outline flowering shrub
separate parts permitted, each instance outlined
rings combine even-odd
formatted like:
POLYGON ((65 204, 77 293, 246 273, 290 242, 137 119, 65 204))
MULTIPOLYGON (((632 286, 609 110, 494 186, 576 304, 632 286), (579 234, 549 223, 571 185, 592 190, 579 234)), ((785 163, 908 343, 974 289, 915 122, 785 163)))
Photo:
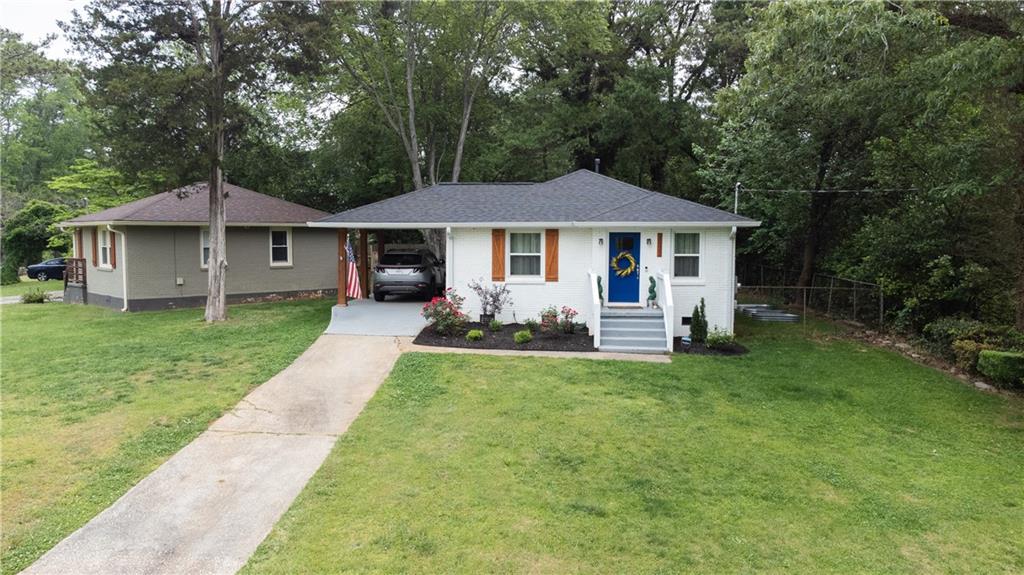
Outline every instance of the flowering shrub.
POLYGON ((575 327, 575 319, 578 314, 578 311, 568 306, 563 306, 561 309, 561 318, 559 325, 563 332, 569 334, 574 333, 575 327))
POLYGON ((466 314, 462 312, 462 306, 464 302, 464 297, 458 295, 452 287, 445 290, 443 297, 435 297, 428 303, 424 305, 420 315, 432 322, 436 332, 443 335, 451 335, 460 332, 466 323, 466 314))
POLYGON ((549 306, 541 310, 540 317, 540 331, 543 333, 554 333, 559 327, 559 312, 555 306, 549 306))
POLYGON ((475 280, 468 284, 469 288, 476 293, 481 303, 481 314, 495 316, 500 314, 505 305, 513 305, 508 287, 504 284, 494 284, 486 286, 481 283, 482 280, 475 280))

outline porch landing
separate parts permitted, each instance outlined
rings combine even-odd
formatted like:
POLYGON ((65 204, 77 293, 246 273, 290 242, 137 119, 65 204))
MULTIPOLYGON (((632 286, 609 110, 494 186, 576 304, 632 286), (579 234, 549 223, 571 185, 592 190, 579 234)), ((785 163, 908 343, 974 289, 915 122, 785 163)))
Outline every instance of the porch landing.
POLYGON ((324 333, 329 334, 387 336, 416 336, 427 325, 427 321, 419 314, 425 302, 399 299, 382 302, 367 299, 349 300, 347 307, 333 306, 331 322, 324 333))

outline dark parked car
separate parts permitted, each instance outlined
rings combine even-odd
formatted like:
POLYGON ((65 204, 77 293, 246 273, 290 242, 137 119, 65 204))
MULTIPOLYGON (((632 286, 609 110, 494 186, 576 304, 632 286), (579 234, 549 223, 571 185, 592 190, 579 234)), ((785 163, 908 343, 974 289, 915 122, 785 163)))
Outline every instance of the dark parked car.
POLYGON ((397 294, 415 294, 428 301, 445 286, 445 271, 444 260, 439 259, 427 249, 389 251, 381 257, 380 264, 376 267, 373 280, 373 293, 375 301, 384 301, 386 295, 397 294))
POLYGON ((45 281, 49 279, 63 279, 66 267, 66 262, 65 258, 54 258, 27 267, 27 274, 29 278, 41 281, 45 281))

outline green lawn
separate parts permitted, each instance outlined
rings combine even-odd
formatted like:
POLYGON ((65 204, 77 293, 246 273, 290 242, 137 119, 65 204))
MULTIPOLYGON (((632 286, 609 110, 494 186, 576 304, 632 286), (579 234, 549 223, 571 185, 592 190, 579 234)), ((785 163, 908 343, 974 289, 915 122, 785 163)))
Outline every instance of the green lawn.
POLYGON ((27 292, 36 290, 51 291, 58 291, 63 290, 63 280, 49 280, 41 282, 23 277, 21 283, 0 286, 0 297, 5 296, 19 296, 27 292))
POLYGON ((741 338, 753 351, 741 358, 675 357, 672 365, 410 353, 402 357, 389 378, 246 567, 245 573, 620 573, 737 572, 1022 573, 1024 564, 1024 400, 987 395, 894 354, 835 337, 827 326, 741 324, 741 338))
POLYGON ((227 323, 206 325, 199 309, 127 314, 92 307, 55 304, 0 306, 3 398, 2 454, 2 573, 17 572, 108 505, 194 437, 251 389, 288 365, 322 332, 330 316, 331 300, 232 306, 227 323))

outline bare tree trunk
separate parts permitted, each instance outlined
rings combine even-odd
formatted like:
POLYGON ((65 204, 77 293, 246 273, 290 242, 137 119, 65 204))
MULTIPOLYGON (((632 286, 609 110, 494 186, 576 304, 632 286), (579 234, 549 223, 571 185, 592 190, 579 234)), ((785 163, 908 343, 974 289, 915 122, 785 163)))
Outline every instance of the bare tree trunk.
POLYGON ((409 143, 407 150, 412 170, 414 186, 417 191, 424 187, 420 164, 420 151, 416 127, 416 116, 414 90, 415 63, 417 46, 415 33, 411 15, 412 7, 411 2, 406 12, 407 25, 406 38, 406 93, 408 112, 408 121, 409 143))
POLYGON ((475 99, 476 87, 469 93, 464 95, 463 102, 463 111, 460 126, 460 130, 456 146, 451 181, 458 182, 460 175, 464 146, 468 130, 468 126, 471 115, 472 107, 475 99))
POLYGON ((1018 270, 1016 288, 1016 306, 1015 325, 1018 330, 1024 331, 1024 190, 1018 188, 1017 193, 1017 199, 1018 203, 1015 216, 1015 220, 1017 231, 1017 238, 1018 270))
POLYGON ((823 144, 820 152, 818 170, 814 189, 816 193, 812 193, 810 211, 806 238, 802 258, 801 272, 797 284, 800 288, 810 286, 813 278, 822 233, 826 224, 826 219, 833 200, 832 194, 819 193, 823 188, 833 147, 833 142, 830 136, 823 144))
POLYGON ((208 187, 209 197, 209 224, 210 250, 208 272, 208 295, 204 317, 207 322, 224 321, 227 317, 225 284, 226 280, 226 270, 225 213, 222 164, 224 155, 224 78, 223 59, 224 39, 223 20, 220 0, 213 0, 209 17, 211 90, 207 109, 208 127, 210 134, 209 152, 210 166, 208 187))

